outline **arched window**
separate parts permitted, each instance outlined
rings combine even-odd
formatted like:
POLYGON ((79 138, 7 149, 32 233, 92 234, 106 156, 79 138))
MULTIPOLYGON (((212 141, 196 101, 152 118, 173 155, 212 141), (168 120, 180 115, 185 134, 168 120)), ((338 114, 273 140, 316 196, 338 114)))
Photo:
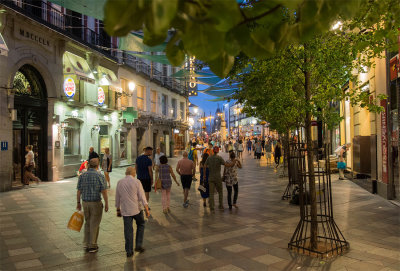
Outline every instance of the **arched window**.
POLYGON ((20 96, 27 96, 32 98, 41 99, 46 99, 46 91, 44 82, 42 77, 36 69, 30 65, 24 65, 16 72, 13 83, 13 88, 15 92, 15 95, 20 96))

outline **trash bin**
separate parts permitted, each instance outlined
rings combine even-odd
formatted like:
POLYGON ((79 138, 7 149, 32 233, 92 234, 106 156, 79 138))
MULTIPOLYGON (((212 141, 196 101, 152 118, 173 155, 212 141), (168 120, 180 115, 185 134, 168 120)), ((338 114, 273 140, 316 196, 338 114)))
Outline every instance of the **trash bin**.
POLYGON ((377 194, 377 180, 372 180, 372 192, 373 194, 377 194))

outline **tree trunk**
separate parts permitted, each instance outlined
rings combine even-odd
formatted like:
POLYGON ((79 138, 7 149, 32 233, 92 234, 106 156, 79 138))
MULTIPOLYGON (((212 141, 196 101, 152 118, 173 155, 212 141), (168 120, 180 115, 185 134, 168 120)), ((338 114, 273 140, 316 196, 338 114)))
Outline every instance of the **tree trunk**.
MULTIPOLYGON (((317 249, 318 224, 317 221, 317 206, 316 197, 315 180, 313 152, 312 137, 311 131, 312 127, 312 116, 308 109, 306 112, 305 125, 306 144, 308 168, 309 178, 309 185, 311 217, 310 237, 310 241, 311 249, 317 249)), ((307 56, 305 57, 306 71, 304 72, 305 78, 305 99, 308 105, 311 98, 310 73, 307 71, 309 60, 307 56)))

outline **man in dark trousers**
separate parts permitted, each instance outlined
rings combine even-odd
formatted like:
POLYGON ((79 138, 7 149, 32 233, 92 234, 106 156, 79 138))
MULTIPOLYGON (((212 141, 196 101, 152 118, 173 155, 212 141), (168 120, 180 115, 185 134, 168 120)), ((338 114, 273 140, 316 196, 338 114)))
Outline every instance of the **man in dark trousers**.
POLYGON ((144 191, 145 191, 146 201, 149 202, 149 193, 151 192, 151 188, 153 184, 153 178, 152 161, 150 158, 151 154, 152 156, 153 148, 149 146, 144 149, 144 154, 140 155, 136 160, 136 163, 137 177, 140 181, 142 184, 144 191))
POLYGON ((87 161, 90 162, 91 159, 95 158, 99 158, 99 155, 94 151, 94 147, 90 147, 89 152, 89 156, 87 161))

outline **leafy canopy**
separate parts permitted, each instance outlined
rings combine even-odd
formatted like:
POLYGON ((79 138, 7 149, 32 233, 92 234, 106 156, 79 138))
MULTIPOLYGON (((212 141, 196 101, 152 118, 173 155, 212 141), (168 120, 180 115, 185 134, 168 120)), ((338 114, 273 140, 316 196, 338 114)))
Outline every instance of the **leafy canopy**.
MULTIPOLYGON (((397 10, 398 0, 260 0, 167 0, 108 0, 105 6, 105 26, 108 33, 114 36, 123 36, 134 30, 144 30, 144 43, 150 46, 158 45, 167 39, 168 32, 172 30, 172 37, 168 42, 166 53, 169 60, 172 64, 178 66, 182 64, 187 53, 208 64, 217 75, 224 77, 228 74, 234 63, 235 56, 243 53, 250 57, 270 57, 276 50, 280 50, 293 43, 300 43, 306 41, 315 35, 327 31, 340 16, 344 21, 357 16, 362 20, 371 25, 380 21, 382 17, 379 12, 390 7, 397 10), (378 5, 379 9, 373 14, 365 8, 370 6, 378 5), (369 12, 370 16, 362 16, 363 12, 369 12)), ((394 17, 384 24, 386 28, 394 25, 400 18, 394 17)))

